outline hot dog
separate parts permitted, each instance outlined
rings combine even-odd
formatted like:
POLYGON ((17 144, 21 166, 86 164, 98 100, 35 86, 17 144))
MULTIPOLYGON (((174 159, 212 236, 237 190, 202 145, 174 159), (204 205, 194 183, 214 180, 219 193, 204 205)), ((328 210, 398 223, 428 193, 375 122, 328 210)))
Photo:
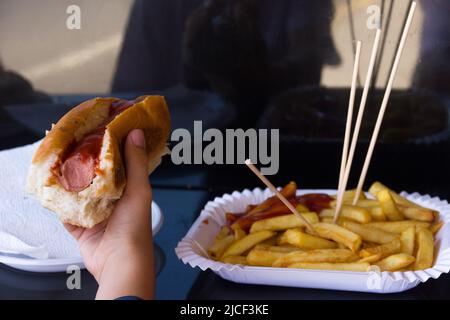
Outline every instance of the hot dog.
POLYGON ((136 103, 142 101, 142 97, 141 97, 133 101, 123 100, 122 99, 111 103, 109 110, 109 116, 104 125, 96 129, 91 133, 87 134, 84 138, 76 143, 70 148, 67 156, 63 157, 60 172, 58 176, 60 184, 68 191, 81 191, 88 187, 96 175, 95 171, 97 168, 103 139, 107 125, 118 115, 136 103))
POLYGON ((127 135, 133 129, 143 129, 146 140, 146 148, 149 158, 149 173, 160 163, 162 155, 167 153, 166 143, 170 128, 170 118, 166 102, 162 96, 143 96, 131 101, 113 98, 98 98, 87 101, 72 109, 54 125, 42 141, 33 158, 28 175, 27 186, 28 191, 35 194, 43 206, 57 213, 60 219, 64 222, 89 228, 106 219, 111 213, 117 200, 121 198, 126 182, 126 175, 123 163, 122 148, 127 135))

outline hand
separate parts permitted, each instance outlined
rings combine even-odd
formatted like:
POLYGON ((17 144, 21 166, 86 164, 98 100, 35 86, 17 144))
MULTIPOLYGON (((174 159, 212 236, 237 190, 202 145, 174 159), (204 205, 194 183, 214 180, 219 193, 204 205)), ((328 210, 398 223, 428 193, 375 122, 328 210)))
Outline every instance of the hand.
POLYGON ((145 150, 145 141, 142 130, 132 130, 126 139, 125 149, 127 183, 122 198, 118 201, 114 210, 109 219, 89 229, 64 224, 66 228, 78 242, 86 267, 99 283, 99 289, 97 293, 97 299, 113 299, 121 296, 130 295, 138 296, 142 298, 152 298, 154 290, 153 250, 151 224, 151 208, 152 194, 147 172, 148 160, 145 150))

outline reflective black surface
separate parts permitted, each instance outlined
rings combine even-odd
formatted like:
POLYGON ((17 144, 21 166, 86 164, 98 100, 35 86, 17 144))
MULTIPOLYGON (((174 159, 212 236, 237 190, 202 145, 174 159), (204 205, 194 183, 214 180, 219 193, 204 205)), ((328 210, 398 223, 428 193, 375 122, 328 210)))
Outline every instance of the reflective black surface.
MULTIPOLYGON (((446 299, 450 291, 450 280, 448 275, 442 275, 438 280, 431 279, 414 289, 403 293, 384 295, 334 291, 237 284, 221 279, 210 271, 202 272, 185 265, 176 257, 174 250, 178 242, 186 233, 204 205, 209 200, 224 193, 246 188, 261 187, 260 183, 243 165, 227 166, 173 166, 169 159, 150 177, 154 190, 154 199, 160 206, 164 215, 164 226, 155 238, 155 255, 159 269, 156 284, 156 298, 161 299, 341 299, 446 299)), ((20 271, 0 265, 0 299, 94 299, 97 288, 96 282, 86 271, 82 272, 82 290, 68 290, 66 286, 67 274, 63 273, 40 274, 20 271)), ((337 177, 320 174, 321 162, 315 163, 315 170, 304 170, 305 162, 301 160, 294 162, 287 160, 291 153, 287 150, 281 152, 281 171, 271 179, 279 186, 289 180, 297 180, 301 188, 333 188, 337 177)), ((398 168, 385 165, 377 169, 384 171, 383 181, 397 189, 404 189, 437 195, 445 199, 450 199, 450 189, 444 181, 438 181, 433 185, 425 186, 421 180, 406 185, 401 179, 389 178, 398 168)), ((20 145, 27 141, 35 140, 37 134, 30 130, 23 134, 24 140, 15 140, 13 131, 11 140, 0 140, 0 149, 13 144, 20 145)), ((43 118, 55 117, 54 107, 49 105, 39 109, 43 118)), ((34 112, 32 106, 24 107, 16 115, 20 113, 22 117, 29 118, 34 112)), ((412 146, 407 151, 417 155, 411 161, 424 156, 412 146)), ((320 145, 315 152, 320 155, 320 145)), ((386 162, 386 157, 377 160, 386 162)), ((330 162, 324 161, 325 166, 330 162)))

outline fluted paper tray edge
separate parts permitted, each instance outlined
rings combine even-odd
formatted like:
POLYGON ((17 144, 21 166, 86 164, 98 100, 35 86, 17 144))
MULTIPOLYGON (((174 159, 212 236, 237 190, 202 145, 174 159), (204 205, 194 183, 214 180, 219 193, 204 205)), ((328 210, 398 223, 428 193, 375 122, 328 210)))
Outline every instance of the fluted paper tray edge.
MULTIPOLYGON (((198 267, 204 271, 209 269, 225 279, 240 283, 326 289, 383 293, 401 292, 410 289, 431 278, 436 279, 442 274, 450 272, 450 206, 448 202, 437 197, 415 193, 409 194, 405 192, 400 193, 406 198, 419 204, 439 211, 444 224, 436 236, 437 248, 435 262, 433 267, 425 270, 401 272, 383 272, 379 273, 375 270, 368 272, 359 272, 320 270, 312 270, 260 267, 227 264, 209 259, 206 250, 212 243, 221 226, 225 224, 225 212, 243 212, 248 204, 258 203, 273 195, 268 189, 262 190, 257 188, 252 190, 245 189, 241 192, 235 191, 208 202, 186 235, 178 244, 175 251, 179 259, 194 268, 198 267)), ((335 194, 337 190, 323 189, 316 189, 312 190, 299 190, 296 194, 302 194, 316 192, 335 194)))

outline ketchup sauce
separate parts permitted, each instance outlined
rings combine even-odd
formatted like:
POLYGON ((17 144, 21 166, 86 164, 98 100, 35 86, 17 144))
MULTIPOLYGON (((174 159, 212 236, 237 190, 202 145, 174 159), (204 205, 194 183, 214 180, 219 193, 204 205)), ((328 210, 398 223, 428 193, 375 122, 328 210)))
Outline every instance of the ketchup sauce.
POLYGON ((139 98, 131 101, 121 99, 111 103, 109 110, 109 117, 103 125, 89 133, 82 139, 71 146, 63 157, 58 178, 62 186, 68 191, 74 191, 78 192, 87 188, 95 177, 95 172, 99 162, 99 158, 106 127, 115 117, 133 105, 143 100, 143 98, 139 98))

